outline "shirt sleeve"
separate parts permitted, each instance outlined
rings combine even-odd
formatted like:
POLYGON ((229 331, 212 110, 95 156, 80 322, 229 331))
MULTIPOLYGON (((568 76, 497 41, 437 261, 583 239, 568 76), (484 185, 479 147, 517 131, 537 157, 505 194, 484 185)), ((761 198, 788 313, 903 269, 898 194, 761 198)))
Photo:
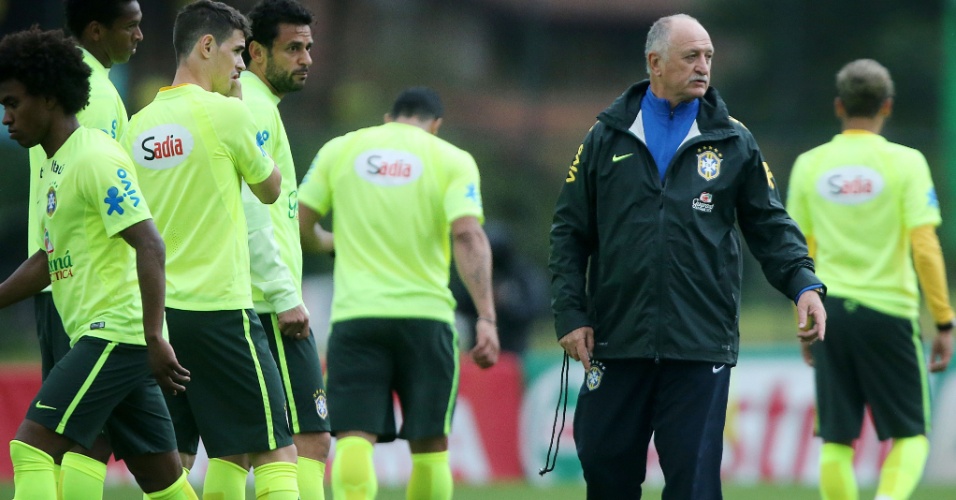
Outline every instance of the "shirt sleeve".
POLYGON ((332 195, 329 183, 331 163, 336 155, 333 143, 328 143, 319 150, 298 189, 297 196, 298 203, 303 204, 308 207, 323 215, 328 213, 332 203, 332 195))
POLYGON ((261 203, 248 186, 242 183, 242 200, 248 226, 248 241, 250 253, 250 269, 253 288, 261 291, 264 299, 275 312, 282 312, 293 308, 300 304, 291 272, 281 259, 279 247, 276 241, 268 206, 261 203))
POLYGON ((258 184, 268 179, 274 169, 274 162, 262 146, 268 139, 268 132, 257 128, 253 116, 248 108, 241 100, 234 98, 225 98, 222 111, 219 115, 221 130, 229 130, 233 132, 219 134, 227 150, 243 179, 249 184, 258 184))
POLYGON ((592 325, 588 312, 586 287, 588 263, 596 244, 596 227, 594 223, 593 177, 591 163, 594 156, 594 137, 603 126, 598 125, 593 128, 578 149, 569 167, 567 176, 558 197, 551 227, 549 268, 552 273, 551 295, 556 334, 559 339, 577 328, 592 325))
POLYGON ((941 218, 938 200, 928 165, 923 155, 915 150, 909 150, 913 157, 908 159, 905 164, 911 165, 910 175, 904 176, 906 184, 903 208, 903 220, 907 230, 926 225, 938 226, 941 222, 941 218))
POLYGON ((469 153, 461 151, 450 160, 454 163, 449 166, 450 176, 443 203, 447 222, 451 222, 465 216, 475 216, 480 222, 484 222, 484 218, 482 200, 480 190, 480 177, 476 163, 469 153))
POLYGON ((84 197, 90 201, 101 217, 107 236, 112 237, 127 228, 139 222, 152 218, 150 211, 138 185, 135 168, 128 156, 116 142, 104 135, 108 146, 97 150, 95 161, 87 161, 87 168, 82 175, 77 176, 79 186, 84 197))

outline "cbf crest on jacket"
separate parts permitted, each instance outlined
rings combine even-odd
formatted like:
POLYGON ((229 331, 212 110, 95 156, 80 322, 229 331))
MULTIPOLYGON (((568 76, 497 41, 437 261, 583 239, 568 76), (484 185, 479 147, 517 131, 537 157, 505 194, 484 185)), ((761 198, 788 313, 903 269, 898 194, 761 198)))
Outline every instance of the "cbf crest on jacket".
POLYGON ((633 85, 600 115, 576 153, 558 200, 551 232, 552 301, 558 338, 581 326, 593 326, 595 334, 594 358, 644 358, 704 361, 734 365, 737 359, 742 263, 740 232, 770 283, 792 300, 806 287, 821 284, 814 274, 804 238, 781 204, 774 177, 749 130, 731 117, 717 91, 711 87, 701 99, 697 118, 668 166, 663 181, 647 146, 639 107, 650 83, 646 81, 633 85))

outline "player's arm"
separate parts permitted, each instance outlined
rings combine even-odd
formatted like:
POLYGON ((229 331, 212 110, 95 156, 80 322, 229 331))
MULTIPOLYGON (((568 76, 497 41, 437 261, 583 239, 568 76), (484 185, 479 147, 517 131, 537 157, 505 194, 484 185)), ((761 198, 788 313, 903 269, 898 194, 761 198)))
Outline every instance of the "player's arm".
POLYGON ((42 291, 50 282, 47 254, 43 250, 39 250, 25 261, 5 280, 0 285, 0 308, 2 308, 30 297, 42 291))
POLYGON ((912 251, 914 263, 920 285, 926 297, 928 308, 937 325, 938 333, 932 345, 930 364, 930 370, 936 372, 945 370, 953 356, 953 344, 952 333, 955 315, 950 305, 944 258, 934 225, 922 225, 911 230, 912 251))
POLYGON ((301 243, 303 251, 310 253, 332 253, 334 250, 334 237, 333 233, 324 229, 320 223, 323 216, 319 212, 303 203, 300 198, 298 206, 300 233, 301 243))
POLYGON ((281 175, 277 166, 273 165, 273 169, 270 176, 263 181, 255 184, 249 184, 249 188, 262 203, 271 204, 277 200, 281 191, 281 175))
POLYGON ((474 360, 482 368, 492 367, 497 361, 500 349, 496 325, 496 313, 493 300, 492 283, 492 259, 489 241, 477 218, 473 216, 464 216, 453 221, 451 227, 453 250, 457 271, 468 292, 471 297, 478 315, 476 326, 476 344, 471 353, 474 360))
POLYGON ((307 338, 309 334, 309 314, 299 298, 291 271, 281 258, 279 246, 276 239, 269 208, 262 204, 252 193, 247 184, 243 183, 242 194, 243 207, 247 223, 247 231, 250 259, 250 270, 253 287, 261 292, 264 300, 277 314, 280 332, 285 336, 296 339, 307 338))
POLYGON ((189 371, 179 365, 172 347, 163 336, 165 293, 165 245, 152 220, 146 219, 130 226, 119 232, 123 239, 136 251, 136 262, 142 302, 144 335, 149 353, 150 366, 157 381, 162 388, 175 394, 186 390, 182 384, 189 380, 189 371))

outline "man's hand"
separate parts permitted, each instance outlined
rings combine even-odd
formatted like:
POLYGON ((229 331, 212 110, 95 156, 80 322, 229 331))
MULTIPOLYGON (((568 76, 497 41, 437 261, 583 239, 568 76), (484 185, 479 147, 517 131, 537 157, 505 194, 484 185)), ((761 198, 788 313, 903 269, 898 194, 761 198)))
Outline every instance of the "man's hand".
POLYGON ((801 342, 811 344, 817 340, 824 340, 826 323, 826 312, 823 305, 820 294, 815 290, 808 290, 800 295, 797 305, 798 327, 798 336, 801 342))
POLYGON ((492 366, 497 362, 500 351, 500 347, 496 325, 494 322, 480 319, 475 323, 476 343, 475 347, 471 349, 470 354, 472 358, 480 368, 486 369, 492 366))
POLYGON ((932 344, 930 362, 930 372, 942 372, 946 369, 952 358, 954 348, 952 334, 953 328, 939 331, 932 344))
POLYGON ((160 337, 147 341, 148 359, 150 368, 161 389, 175 395, 186 390, 184 384, 190 381, 190 372, 179 364, 172 347, 167 340, 160 337))
POLYGON ((305 339, 309 337, 309 314, 302 303, 294 308, 288 310, 277 314, 278 326, 281 333, 288 338, 297 340, 301 339, 305 339))
POLYGON ((588 326, 584 326, 576 329, 567 334, 559 340, 559 343, 568 355, 576 361, 580 361, 583 364, 585 371, 590 369, 591 354, 594 346, 594 332, 592 327, 588 326))

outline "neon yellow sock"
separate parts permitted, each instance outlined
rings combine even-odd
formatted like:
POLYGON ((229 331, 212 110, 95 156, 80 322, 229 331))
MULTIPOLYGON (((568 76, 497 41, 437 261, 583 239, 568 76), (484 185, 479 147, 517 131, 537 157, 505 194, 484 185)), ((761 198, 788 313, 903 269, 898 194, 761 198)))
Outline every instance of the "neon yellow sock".
POLYGON ((237 464, 217 458, 212 458, 209 462, 203 486, 203 500, 224 500, 245 498, 248 471, 237 464))
POLYGON ((447 451, 442 452, 412 454, 412 470, 406 493, 406 500, 451 500, 453 491, 453 480, 447 451))
POLYGON ((15 493, 14 500, 56 500, 56 480, 54 474, 54 462, 51 456, 43 451, 18 440, 11 440, 10 445, 10 454, 14 471, 15 493))
POLYGON ((256 500, 299 500, 297 477, 297 464, 289 462, 273 462, 254 467, 256 500))
POLYGON ((374 449, 373 444, 367 440, 356 436, 350 436, 336 441, 336 457, 334 466, 331 474, 333 499, 338 500, 363 500, 376 498, 377 490, 377 482, 372 458, 374 449))
POLYGON ((853 464, 854 451, 852 447, 836 443, 824 443, 821 450, 820 465, 820 491, 822 500, 858 500, 858 489, 853 464))
MULTIPOLYGON (((188 481, 186 472, 184 472, 178 480, 164 490, 146 494, 145 497, 154 500, 199 500, 197 495, 188 481)), ((243 496, 236 498, 245 498, 243 496)))
POLYGON ((59 485, 59 492, 62 498, 77 498, 101 500, 103 496, 103 491, 107 468, 106 464, 81 454, 67 451, 64 455, 61 465, 61 473, 59 485))
POLYGON ((877 492, 877 499, 905 500, 911 495, 920 481, 929 452, 929 441, 924 435, 894 440, 892 447, 882 467, 877 492))
POLYGON ((60 500, 63 498, 61 484, 62 486, 61 469, 61 465, 54 463, 54 467, 53 471, 56 482, 56 489, 57 499, 60 500))
POLYGON ((324 483, 324 476, 326 467, 325 463, 306 457, 298 456, 298 483, 300 498, 303 500, 325 500, 324 483))

